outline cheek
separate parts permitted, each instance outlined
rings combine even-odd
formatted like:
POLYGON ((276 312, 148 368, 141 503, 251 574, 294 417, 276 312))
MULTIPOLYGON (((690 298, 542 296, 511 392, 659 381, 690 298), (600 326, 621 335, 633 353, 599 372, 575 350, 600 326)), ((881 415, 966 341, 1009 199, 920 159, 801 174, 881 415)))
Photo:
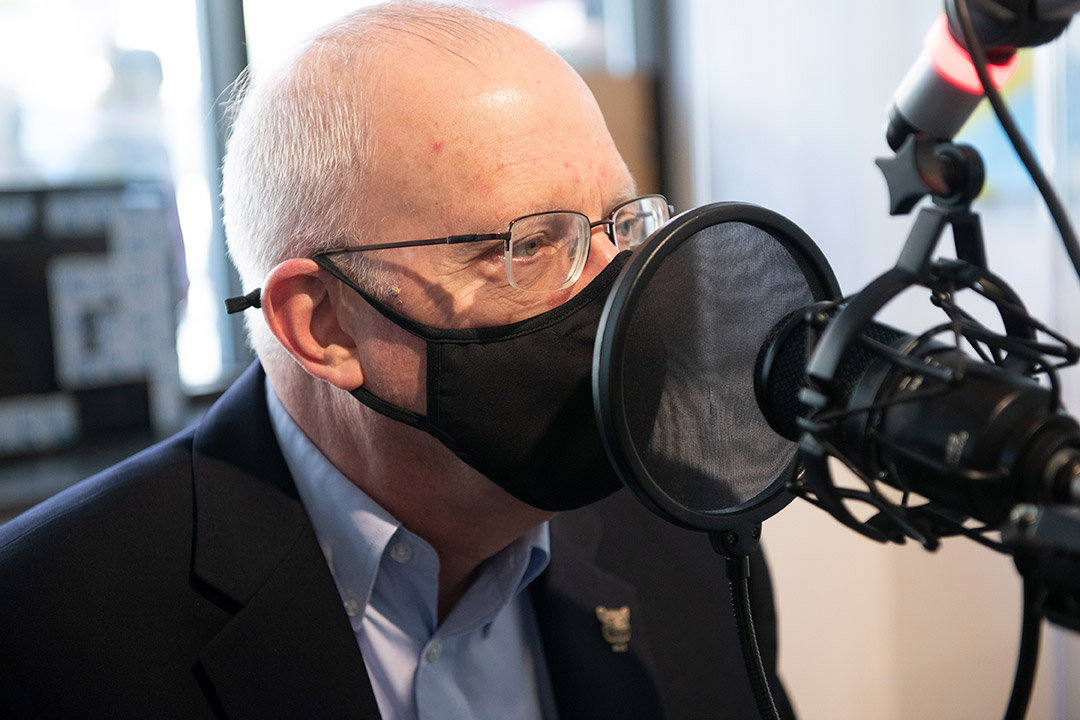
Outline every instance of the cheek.
POLYGON ((380 398, 412 412, 422 414, 426 413, 426 345, 424 341, 398 327, 371 307, 365 307, 357 324, 356 332, 358 353, 364 376, 364 387, 380 398))

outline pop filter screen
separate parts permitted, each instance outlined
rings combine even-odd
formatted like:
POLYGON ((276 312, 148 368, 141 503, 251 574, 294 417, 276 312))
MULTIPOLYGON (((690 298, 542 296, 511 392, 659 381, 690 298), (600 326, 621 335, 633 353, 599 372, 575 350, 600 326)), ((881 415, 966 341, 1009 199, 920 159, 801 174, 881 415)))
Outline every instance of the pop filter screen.
POLYGON ((599 328, 594 366, 594 399, 608 453, 625 483, 650 507, 669 520, 702 530, 717 530, 769 516, 791 497, 782 490, 795 465, 796 444, 773 432, 755 401, 753 373, 759 351, 770 330, 790 312, 838 295, 835 279, 820 252, 799 228, 772 212, 741 203, 723 203, 684 213, 659 230, 630 261, 615 284, 599 328))

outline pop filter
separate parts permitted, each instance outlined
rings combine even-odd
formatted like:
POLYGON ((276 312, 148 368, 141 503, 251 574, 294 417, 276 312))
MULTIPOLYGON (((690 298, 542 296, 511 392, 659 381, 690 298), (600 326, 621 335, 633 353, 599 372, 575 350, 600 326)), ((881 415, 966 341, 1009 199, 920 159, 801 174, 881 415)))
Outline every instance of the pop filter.
POLYGON ((716 532, 754 525, 776 513, 793 498, 784 488, 796 468, 797 444, 774 433, 759 409, 754 392, 754 367, 766 336, 786 315, 819 301, 839 298, 838 283, 822 253, 800 228, 775 212, 744 203, 718 203, 691 210, 674 218, 642 245, 616 279, 599 324, 593 363, 594 405, 607 453, 621 478, 647 507, 670 522, 697 530, 716 532))

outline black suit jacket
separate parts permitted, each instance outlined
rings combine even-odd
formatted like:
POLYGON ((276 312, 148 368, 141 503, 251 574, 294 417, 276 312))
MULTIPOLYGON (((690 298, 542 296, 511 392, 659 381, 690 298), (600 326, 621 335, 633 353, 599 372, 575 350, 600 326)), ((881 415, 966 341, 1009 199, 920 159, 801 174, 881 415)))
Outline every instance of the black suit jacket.
MULTIPOLYGON (((378 718, 378 711, 358 647, 334 584, 271 429, 259 366, 247 371, 196 426, 68 490, 0 528, 0 718, 378 718)), ((530 587, 561 718, 757 718, 734 627, 722 564, 704 536, 671 527, 641 508, 626 490, 605 501, 553 519, 551 565, 530 587), (595 606, 631 607, 629 651, 616 653, 602 636, 595 606)), ((759 558, 752 575, 757 631, 770 672, 775 668, 775 622, 767 573, 759 558)), ((774 674, 773 687, 785 717, 791 711, 774 674)))

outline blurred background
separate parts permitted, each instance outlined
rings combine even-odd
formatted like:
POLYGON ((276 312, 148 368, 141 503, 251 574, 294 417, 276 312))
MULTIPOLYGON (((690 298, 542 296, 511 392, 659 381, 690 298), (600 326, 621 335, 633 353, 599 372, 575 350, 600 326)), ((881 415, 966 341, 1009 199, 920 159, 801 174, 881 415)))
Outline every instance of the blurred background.
MULTIPOLYGON (((246 65, 272 65, 314 29, 366 2, 257 0, 0 0, 0 521, 193 421, 251 360, 238 321, 225 315, 222 300, 239 289, 224 252, 218 193, 229 85, 246 65)), ((883 132, 887 105, 941 7, 940 0, 771 0, 494 0, 476 3, 500 10, 566 57, 591 84, 642 192, 665 192, 679 210, 722 199, 754 202, 784 214, 807 231, 829 258, 845 292, 853 293, 895 261, 913 217, 889 217, 885 184, 872 159, 889 153, 883 132)), ((803 720, 982 720, 1004 713, 1019 636, 1021 585, 1010 559, 956 538, 932 555, 916 547, 880 547, 798 501, 764 525, 781 617, 781 672, 803 720)), ((1080 338, 1079 287, 1033 186, 984 103, 960 135, 985 157, 989 183, 975 207, 982 215, 990 266, 1016 288, 1033 314, 1074 339, 1080 338)), ((1012 110, 1075 217, 1080 191, 1080 32, 1074 28, 1055 44, 1022 53, 1020 69, 1005 91, 1012 110)), ((1047 625, 1030 719, 1080 718, 1080 638, 1047 625)), ((926 327, 929 302, 901 300, 886 310, 889 322, 914 330, 926 327)), ((1080 381, 1065 375, 1066 404, 1080 406, 1080 381)), ((727 598, 717 598, 715 612, 727 612, 727 598)))

